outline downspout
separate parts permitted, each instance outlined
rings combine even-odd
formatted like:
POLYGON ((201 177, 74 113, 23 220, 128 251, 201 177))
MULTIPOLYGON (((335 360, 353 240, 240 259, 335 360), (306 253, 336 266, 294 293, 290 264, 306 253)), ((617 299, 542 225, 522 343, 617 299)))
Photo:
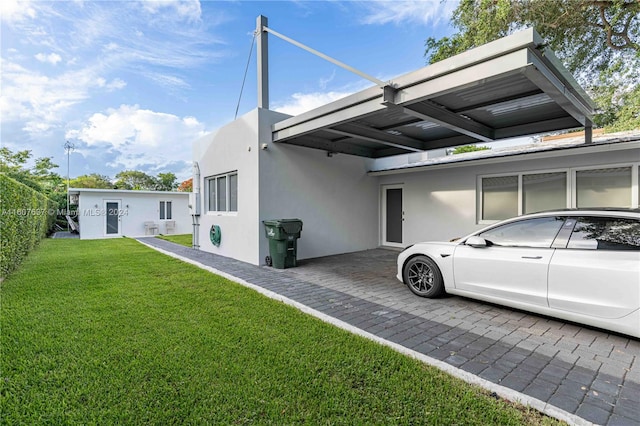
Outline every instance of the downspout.
POLYGON ((200 177, 200 171, 198 162, 193 162, 193 166, 192 170, 193 176, 192 184, 193 184, 190 204, 191 210, 193 228, 192 235, 192 248, 199 251, 199 219, 201 212, 201 200, 200 177))

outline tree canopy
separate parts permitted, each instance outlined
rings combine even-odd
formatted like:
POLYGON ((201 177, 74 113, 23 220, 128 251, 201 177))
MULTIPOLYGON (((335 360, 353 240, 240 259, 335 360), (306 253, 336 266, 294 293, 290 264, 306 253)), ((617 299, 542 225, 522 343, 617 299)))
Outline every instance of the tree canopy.
POLYGON ((192 192, 193 188, 193 178, 190 178, 186 180, 182 182, 181 182, 177 189, 178 191, 183 192, 192 192))
POLYGON ((461 0, 453 15, 451 24, 458 30, 454 35, 440 39, 428 38, 425 43, 428 62, 433 63, 528 27, 534 27, 598 104, 599 110, 593 121, 599 126, 608 126, 616 130, 640 128, 640 24, 640 1, 631 0, 461 0))
POLYGON ((33 155, 30 150, 25 150, 14 152, 3 146, 0 150, 0 172, 4 173, 14 179, 50 197, 56 193, 65 191, 63 178, 52 170, 60 167, 52 162, 52 157, 43 157, 35 160, 35 164, 31 169, 26 165, 33 155))
POLYGON ((106 189, 110 189, 114 188, 114 185, 109 177, 110 176, 102 175, 96 173, 86 175, 82 175, 70 180, 70 187, 75 188, 83 188, 106 189))
POLYGON ((126 170, 116 174, 115 188, 118 189, 134 190, 167 191, 172 191, 176 189, 178 185, 176 176, 173 172, 159 173, 157 177, 150 176, 144 172, 135 170, 126 170))

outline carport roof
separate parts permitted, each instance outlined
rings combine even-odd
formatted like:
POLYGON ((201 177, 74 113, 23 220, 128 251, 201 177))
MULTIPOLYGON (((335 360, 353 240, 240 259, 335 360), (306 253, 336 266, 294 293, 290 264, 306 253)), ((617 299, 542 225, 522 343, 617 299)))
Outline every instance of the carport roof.
POLYGON ((594 104, 533 29, 527 29, 391 80, 387 86, 370 88, 302 114, 275 123, 272 127, 272 141, 308 147, 333 152, 376 158, 453 146, 492 141, 577 127, 591 127, 594 104))

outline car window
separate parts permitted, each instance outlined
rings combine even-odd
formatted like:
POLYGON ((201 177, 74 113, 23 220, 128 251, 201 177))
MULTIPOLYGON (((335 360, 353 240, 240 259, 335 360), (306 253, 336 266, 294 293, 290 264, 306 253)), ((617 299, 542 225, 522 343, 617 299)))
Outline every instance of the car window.
POLYGON ((501 225, 486 231, 478 235, 494 245, 502 246, 521 247, 535 247, 546 248, 550 247, 559 230, 564 222, 564 218, 560 217, 544 217, 542 218, 533 218, 501 225))
POLYGON ((640 220, 627 219, 621 218, 590 217, 586 218, 579 218, 569 240, 567 248, 579 249, 608 250, 640 250, 640 220))

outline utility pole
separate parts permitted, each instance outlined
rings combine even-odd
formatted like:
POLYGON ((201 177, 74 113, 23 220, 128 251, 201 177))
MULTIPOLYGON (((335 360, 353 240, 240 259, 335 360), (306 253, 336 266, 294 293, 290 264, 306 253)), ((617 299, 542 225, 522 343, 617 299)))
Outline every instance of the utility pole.
MULTIPOLYGON (((66 214, 69 214, 70 208, 70 196, 69 192, 70 180, 70 154, 75 148, 74 144, 73 144, 68 141, 66 141, 64 145, 65 150, 67 154, 67 201, 66 214)), ((67 221, 67 231, 69 231, 69 225, 67 221)))

